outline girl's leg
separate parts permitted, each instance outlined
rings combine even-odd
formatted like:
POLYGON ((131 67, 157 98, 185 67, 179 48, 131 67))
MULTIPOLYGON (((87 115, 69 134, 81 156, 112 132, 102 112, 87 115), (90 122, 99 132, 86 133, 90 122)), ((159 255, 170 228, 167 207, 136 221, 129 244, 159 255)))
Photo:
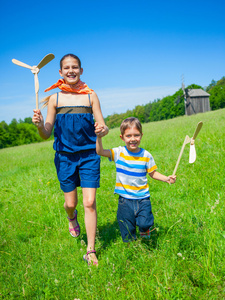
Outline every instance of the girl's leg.
MULTIPOLYGON (((96 188, 84 188, 82 189, 83 195, 83 202, 85 213, 85 222, 87 237, 87 251, 94 250, 95 250, 95 241, 97 225, 97 221, 96 200, 96 188)), ((96 264, 97 264, 98 261, 96 256, 95 253, 92 253, 88 255, 89 259, 96 264)))
MULTIPOLYGON (((72 191, 67 193, 64 193, 65 200, 64 207, 66 211, 69 218, 72 219, 74 218, 74 212, 78 202, 77 193, 77 189, 76 189, 72 191)), ((69 221, 69 228, 74 228, 78 225, 76 220, 72 220, 74 221, 69 221)), ((72 235, 77 236, 75 230, 73 230, 71 231, 72 235)))

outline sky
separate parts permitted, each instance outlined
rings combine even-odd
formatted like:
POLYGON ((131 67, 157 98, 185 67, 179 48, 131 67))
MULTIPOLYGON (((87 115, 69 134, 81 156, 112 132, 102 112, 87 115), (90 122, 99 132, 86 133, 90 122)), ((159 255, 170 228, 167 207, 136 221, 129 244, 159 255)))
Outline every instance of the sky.
MULTIPOLYGON (((12 63, 13 58, 32 66, 38 64, 46 54, 51 53, 55 54, 55 59, 41 69, 38 75, 40 87, 39 94, 39 100, 53 93, 57 90, 46 93, 43 91, 59 79, 59 62, 63 55, 73 53, 80 57, 84 71, 81 80, 87 83, 98 95, 104 117, 114 113, 121 113, 133 108, 173 94, 181 88, 182 80, 186 86, 194 83, 204 87, 208 86, 212 80, 218 80, 225 76, 225 25, 224 18, 225 0, 206 1, 167 1, 128 0, 82 1, 54 0, 42 1, 8 1, 1 2, 0 30, 1 34, 0 61, 1 65, 0 80, 1 84, 0 95, 0 122, 4 120, 9 124, 13 118, 22 119, 32 117, 35 104, 34 76, 29 69, 20 67, 12 63)), ((42 112, 46 117, 46 109, 42 112)))

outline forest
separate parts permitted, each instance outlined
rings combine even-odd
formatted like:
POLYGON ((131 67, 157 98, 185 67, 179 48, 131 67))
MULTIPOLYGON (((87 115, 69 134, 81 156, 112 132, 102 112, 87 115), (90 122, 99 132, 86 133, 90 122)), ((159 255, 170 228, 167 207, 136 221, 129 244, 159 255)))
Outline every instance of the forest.
MULTIPOLYGON (((170 96, 167 96, 161 99, 157 99, 144 105, 138 105, 133 109, 120 114, 113 114, 106 117, 105 121, 108 127, 111 128, 119 127, 123 119, 132 116, 136 117, 143 123, 151 122, 169 119, 184 115, 185 111, 183 93, 182 89, 179 89, 176 93, 170 96)), ((4 121, 0 121, 0 149, 10 147, 26 144, 34 143, 43 141, 39 135, 36 127, 32 123, 32 119, 29 117, 18 121, 14 118, 9 125, 4 121)), ((225 108, 225 75, 219 81, 212 80, 210 84, 205 88, 195 84, 190 85, 186 88, 191 89, 201 88, 210 94, 209 101, 210 99, 210 106, 211 110, 215 110, 225 108)))

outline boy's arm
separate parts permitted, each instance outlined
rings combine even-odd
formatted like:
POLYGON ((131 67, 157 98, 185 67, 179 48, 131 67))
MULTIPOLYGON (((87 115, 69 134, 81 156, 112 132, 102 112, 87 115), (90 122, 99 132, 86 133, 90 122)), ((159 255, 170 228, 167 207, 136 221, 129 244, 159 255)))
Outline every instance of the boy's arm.
POLYGON ((98 136, 97 137, 96 146, 96 150, 97 154, 105 157, 109 157, 110 159, 111 155, 111 151, 107 149, 103 149, 102 140, 102 138, 98 136))
POLYGON ((149 176, 154 179, 161 181, 166 182, 170 184, 171 184, 175 183, 176 179, 176 175, 173 176, 173 175, 168 176, 168 177, 156 171, 152 171, 154 172, 149 173, 149 176))

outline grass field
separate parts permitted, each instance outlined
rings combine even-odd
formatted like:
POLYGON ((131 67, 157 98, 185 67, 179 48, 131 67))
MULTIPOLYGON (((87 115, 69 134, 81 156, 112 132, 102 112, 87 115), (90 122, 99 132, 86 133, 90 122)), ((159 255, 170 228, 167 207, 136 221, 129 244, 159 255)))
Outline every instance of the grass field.
MULTIPOLYGON (((142 125, 144 133, 141 146, 151 152, 161 173, 168 175, 172 174, 183 142, 186 135, 192 136, 198 122, 203 120, 203 127, 196 140, 197 161, 193 164, 188 163, 189 148, 187 144, 177 171, 177 183, 172 185, 149 179, 152 206, 155 219, 155 229, 149 242, 138 240, 129 244, 123 244, 116 219, 117 203, 117 195, 113 195, 115 180, 115 165, 103 157, 101 165, 101 186, 97 194, 98 226, 96 245, 99 267, 88 267, 81 258, 86 251, 86 236, 84 224, 84 212, 82 203, 81 190, 79 190, 80 199, 78 206, 81 234, 78 239, 73 239, 68 233, 68 222, 63 206, 64 199, 57 180, 53 159, 52 141, 0 150, 0 227, 1 231, 0 250, 1 259, 0 274, 0 299, 128 299, 225 299, 225 226, 224 207, 225 185, 224 175, 225 167, 225 109, 221 110, 142 125)), ((114 129, 104 138, 103 143, 106 148, 122 145, 119 135, 119 129, 114 129)))

